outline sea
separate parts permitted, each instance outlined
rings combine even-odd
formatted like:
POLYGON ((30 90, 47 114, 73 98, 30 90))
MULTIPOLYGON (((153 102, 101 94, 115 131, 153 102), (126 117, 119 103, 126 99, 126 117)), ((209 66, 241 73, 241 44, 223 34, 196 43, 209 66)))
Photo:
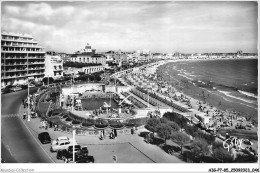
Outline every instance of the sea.
POLYGON ((222 108, 229 109, 236 109, 242 107, 244 108, 239 110, 248 113, 257 115, 257 109, 258 105, 257 101, 258 95, 258 59, 224 59, 222 60, 203 60, 183 61, 170 63, 166 64, 163 68, 163 78, 167 81, 171 83, 176 86, 180 85, 179 89, 181 89, 183 93, 191 96, 195 96, 206 99, 213 103, 214 106, 226 106, 222 108), (221 99, 217 100, 216 96, 221 99))

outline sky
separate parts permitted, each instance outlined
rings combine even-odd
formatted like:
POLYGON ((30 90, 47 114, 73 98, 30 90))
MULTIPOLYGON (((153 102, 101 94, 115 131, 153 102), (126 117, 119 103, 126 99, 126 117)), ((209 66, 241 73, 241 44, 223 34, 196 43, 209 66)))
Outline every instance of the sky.
POLYGON ((257 44, 258 32, 257 17, 258 13, 257 6, 257 2, 242 1, 206 2, 154 1, 95 1, 97 2, 75 1, 39 1, 35 2, 31 1, 18 2, 4 1, 1 7, 1 31, 26 33, 30 34, 48 51, 52 50, 58 52, 73 53, 85 47, 88 43, 98 52, 113 50, 131 51, 142 50, 150 50, 151 52, 172 53, 176 52, 187 53, 207 53, 214 52, 219 53, 236 52, 241 49, 244 52, 257 53, 257 44))

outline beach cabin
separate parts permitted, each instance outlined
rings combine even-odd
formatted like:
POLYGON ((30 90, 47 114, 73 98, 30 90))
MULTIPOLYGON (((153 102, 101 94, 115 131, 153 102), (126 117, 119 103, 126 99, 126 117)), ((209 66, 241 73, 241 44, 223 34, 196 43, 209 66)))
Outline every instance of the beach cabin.
POLYGON ((202 123, 207 124, 209 123, 210 117, 206 115, 208 114, 205 113, 200 113, 196 114, 196 116, 202 123))

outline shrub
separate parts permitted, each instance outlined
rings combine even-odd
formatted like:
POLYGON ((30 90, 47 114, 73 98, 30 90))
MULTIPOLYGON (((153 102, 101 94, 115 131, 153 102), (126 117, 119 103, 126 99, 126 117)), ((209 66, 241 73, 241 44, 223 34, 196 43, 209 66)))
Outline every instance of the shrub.
POLYGON ((258 160, 257 156, 256 156, 249 154, 237 154, 237 156, 234 162, 239 163, 254 163, 258 161, 258 160))
POLYGON ((64 120, 67 121, 72 121, 72 119, 68 117, 64 120))
POLYGON ((196 132, 200 129, 196 126, 186 126, 185 131, 186 133, 194 137, 196 132))
POLYGON ((181 129, 186 128, 188 120, 183 116, 177 113, 173 112, 167 112, 162 116, 164 117, 170 121, 173 121, 178 124, 181 129))
POLYGON ((132 125, 130 126, 134 125, 138 127, 146 124, 146 123, 148 119, 147 117, 144 118, 130 119, 127 124, 128 125, 132 125))
POLYGON ((202 138, 200 139, 204 139, 208 142, 206 143, 213 144, 215 141, 215 137, 213 135, 205 133, 200 130, 198 130, 198 131, 194 133, 194 137, 199 139, 202 138))
POLYGON ((184 145, 190 142, 190 140, 189 136, 186 135, 186 134, 179 132, 174 132, 173 134, 172 132, 171 139, 174 143, 175 142, 180 146, 181 150, 181 154, 182 154, 182 150, 183 146, 184 145))
POLYGON ((74 120, 73 119, 72 124, 80 124, 80 122, 74 120))
POLYGON ((230 163, 234 160, 233 159, 231 155, 226 149, 222 148, 218 148, 213 150, 213 155, 212 153, 213 158, 215 158, 217 162, 224 163, 230 163))
POLYGON ((208 153, 209 155, 209 146, 206 140, 204 139, 198 139, 200 138, 197 139, 194 141, 193 142, 191 145, 191 153, 193 157, 193 161, 194 159, 197 160, 201 160, 203 156, 207 155, 208 153))

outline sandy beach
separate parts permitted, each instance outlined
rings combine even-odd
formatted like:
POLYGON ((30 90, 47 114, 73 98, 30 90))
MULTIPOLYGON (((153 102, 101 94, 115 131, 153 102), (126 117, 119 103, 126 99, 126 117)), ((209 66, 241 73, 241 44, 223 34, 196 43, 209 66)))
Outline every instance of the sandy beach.
MULTIPOLYGON (((252 108, 249 107, 242 102, 232 102, 226 98, 221 95, 217 94, 216 91, 194 85, 194 83, 190 82, 191 80, 186 79, 187 76, 183 76, 176 70, 171 69, 169 72, 169 66, 171 66, 175 63, 172 62, 179 62, 182 60, 178 60, 176 61, 167 61, 172 63, 165 63, 165 64, 158 67, 156 72, 158 76, 161 80, 163 80, 173 87, 179 92, 202 102, 204 102, 204 101, 220 110, 224 111, 231 110, 235 110, 242 116, 247 117, 251 117, 251 119, 250 120, 256 123, 258 122, 257 111, 256 107, 252 108)), ((204 60, 191 60, 194 61, 206 61, 204 60)), ((188 60, 183 60, 186 61, 188 60)))
MULTIPOLYGON (((235 135, 240 138, 249 139, 255 143, 253 148, 257 148, 258 144, 257 133, 257 116, 253 117, 247 121, 248 115, 242 112, 244 111, 248 111, 248 107, 246 108, 238 104, 233 104, 221 97, 208 92, 202 88, 195 87, 191 84, 182 80, 183 78, 176 74, 178 73, 170 74, 168 70, 167 72, 165 67, 169 62, 173 62, 188 61, 186 60, 179 60, 175 61, 165 61, 159 64, 152 67, 147 68, 148 74, 156 76, 156 82, 164 82, 168 92, 163 92, 159 91, 158 94, 162 95, 166 98, 170 100, 176 100, 173 102, 177 102, 185 106, 189 106, 193 110, 195 110, 207 114, 208 117, 210 117, 210 122, 206 126, 218 131, 223 137, 228 133, 235 135), (240 126, 245 127, 245 129, 235 128, 240 126), (221 101, 221 105, 219 104, 221 101), (201 96, 204 95, 204 97, 201 96)), ((253 109, 252 113, 255 113, 253 109)))

